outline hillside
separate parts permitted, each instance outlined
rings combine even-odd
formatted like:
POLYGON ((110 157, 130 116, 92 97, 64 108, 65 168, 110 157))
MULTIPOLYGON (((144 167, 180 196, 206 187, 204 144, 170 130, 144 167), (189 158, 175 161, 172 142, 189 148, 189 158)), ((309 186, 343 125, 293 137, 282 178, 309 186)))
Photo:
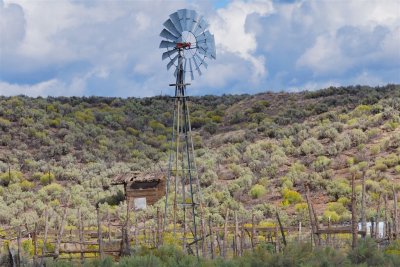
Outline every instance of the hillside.
MULTIPOLYGON (((349 220, 350 175, 355 172, 357 179, 364 175, 367 185, 367 214, 369 218, 375 217, 379 200, 386 194, 391 199, 392 184, 400 186, 400 84, 374 88, 361 86, 325 89, 313 92, 287 93, 265 93, 254 95, 234 95, 191 97, 190 107, 198 167, 207 209, 217 223, 223 222, 222 211, 227 207, 238 210, 241 216, 248 216, 247 210, 254 209, 259 219, 268 220, 276 206, 280 209, 285 224, 295 224, 300 220, 307 224, 306 207, 304 203, 304 184, 310 185, 312 198, 322 221, 329 217, 336 222, 345 222, 349 220)), ((0 226, 28 224, 41 218, 45 206, 50 205, 57 212, 57 207, 66 202, 66 192, 71 192, 73 207, 83 207, 86 220, 91 221, 95 219, 94 204, 99 200, 116 194, 120 187, 110 186, 111 178, 116 174, 133 170, 148 171, 166 169, 168 156, 168 139, 171 134, 173 99, 167 96, 144 98, 59 97, 35 98, 17 96, 0 98, 0 226)), ((123 204, 111 209, 116 216, 122 216, 123 204)), ((68 224, 73 225, 76 221, 72 215, 68 219, 68 224)))

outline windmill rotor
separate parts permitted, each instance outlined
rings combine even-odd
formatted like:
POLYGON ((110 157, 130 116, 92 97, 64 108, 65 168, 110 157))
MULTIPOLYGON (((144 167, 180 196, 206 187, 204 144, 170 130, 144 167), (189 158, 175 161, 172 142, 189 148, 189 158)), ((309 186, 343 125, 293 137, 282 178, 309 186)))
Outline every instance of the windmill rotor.
POLYGON ((170 15, 168 19, 162 24, 165 28, 161 31, 160 36, 165 39, 161 41, 159 48, 167 50, 162 55, 163 60, 168 60, 167 67, 167 71, 174 67, 174 75, 177 76, 179 67, 182 69, 183 79, 188 75, 193 81, 196 72, 199 76, 202 74, 201 67, 207 68, 208 64, 206 62, 206 58, 216 59, 216 54, 214 36, 207 30, 209 25, 206 21, 203 16, 200 16, 195 10, 181 9, 170 15), (178 59, 182 56, 182 60, 178 59), (178 65, 182 63, 182 67, 178 65))

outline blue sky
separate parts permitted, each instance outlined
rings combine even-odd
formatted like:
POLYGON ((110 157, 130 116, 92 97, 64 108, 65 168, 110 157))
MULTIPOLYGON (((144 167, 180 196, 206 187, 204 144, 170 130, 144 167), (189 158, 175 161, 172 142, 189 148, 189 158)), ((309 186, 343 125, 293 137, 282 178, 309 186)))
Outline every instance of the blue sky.
POLYGON ((69 0, 0 0, 0 95, 7 95, 58 96, 87 95, 139 97, 173 93, 168 84, 174 81, 173 73, 166 70, 166 62, 161 60, 161 50, 157 48, 161 40, 159 36, 163 23, 170 13, 182 8, 194 9, 205 16, 215 37, 217 53, 217 59, 208 61, 209 66, 202 76, 196 78, 188 90, 191 95, 242 93, 254 93, 268 91, 288 91, 311 90, 333 86, 358 84, 375 86, 390 83, 400 83, 400 0, 346 0, 226 1, 126 1, 89 0, 85 1, 69 0))

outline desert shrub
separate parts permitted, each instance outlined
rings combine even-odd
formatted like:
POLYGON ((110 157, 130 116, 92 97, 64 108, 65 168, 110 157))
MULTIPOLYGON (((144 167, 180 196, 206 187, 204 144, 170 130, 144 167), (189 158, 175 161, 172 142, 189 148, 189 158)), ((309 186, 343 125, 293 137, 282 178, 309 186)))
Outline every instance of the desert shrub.
POLYGON ((322 218, 324 222, 328 222, 330 221, 332 223, 336 223, 340 221, 340 217, 335 211, 325 210, 323 214, 323 216, 322 218))
POLYGON ((10 184, 20 182, 23 176, 23 175, 21 172, 12 170, 9 173, 8 171, 0 174, 0 185, 7 186, 10 184))
POLYGON ((300 147, 301 152, 305 155, 309 155, 311 154, 316 155, 320 155, 324 153, 324 148, 323 146, 317 139, 313 138, 309 138, 302 143, 300 147))
POLYGON ((349 196, 351 192, 351 188, 348 181, 345 179, 336 179, 332 181, 329 181, 327 185, 327 190, 328 194, 334 198, 336 200, 340 198, 341 197, 347 197, 349 196))
POLYGON ((396 173, 399 174, 400 174, 400 165, 398 165, 394 168, 396 173))
POLYGON ((330 166, 332 161, 328 158, 324 156, 320 156, 312 163, 312 167, 313 167, 315 171, 320 172, 325 171, 330 166))
POLYGON ((350 200, 349 198, 345 197, 340 197, 337 201, 337 202, 343 204, 341 205, 345 206, 349 205, 351 201, 350 200))
POLYGON ((205 131, 211 134, 215 134, 217 132, 218 124, 214 122, 209 122, 205 124, 203 128, 204 128, 205 131))
POLYGON ((250 192, 249 192, 252 197, 257 199, 258 198, 263 196, 266 192, 266 190, 264 186, 259 184, 254 185, 251 189, 250 192))
POLYGON ((131 257, 123 257, 119 263, 118 266, 123 267, 140 267, 145 266, 150 267, 165 266, 161 260, 157 257, 151 254, 147 254, 147 255, 140 256, 136 255, 131 257))
POLYGON ((373 145, 370 147, 370 151, 372 155, 376 155, 380 153, 381 149, 380 145, 373 145))
POLYGON ((384 158, 382 160, 383 163, 390 168, 395 166, 400 163, 400 157, 397 155, 393 153, 391 154, 390 154, 384 158))
POLYGON ((55 176, 54 174, 49 172, 50 173, 47 173, 43 174, 40 178, 40 182, 42 185, 46 185, 50 184, 55 180, 55 176))
POLYGON ((44 194, 49 196, 55 199, 59 198, 63 192, 64 191, 62 185, 61 185, 57 183, 54 183, 47 185, 43 187, 39 190, 39 194, 44 194))
POLYGON ((378 248, 376 243, 373 239, 369 238, 364 239, 366 240, 360 239, 359 240, 358 246, 354 249, 349 251, 348 256, 352 263, 357 264, 365 264, 368 266, 384 266, 385 260, 384 255, 378 248))
POLYGON ((327 210, 336 212, 338 215, 342 215, 343 213, 347 212, 347 210, 341 202, 331 202, 327 204, 327 210))
POLYGON ((360 129, 353 129, 349 132, 350 138, 351 136, 352 144, 355 146, 357 146, 361 144, 366 142, 367 140, 368 139, 366 134, 360 129))
POLYGON ((20 184, 21 189, 24 191, 28 191, 32 189, 34 187, 34 183, 26 180, 23 180, 20 184))
POLYGON ((213 170, 209 169, 207 169, 206 172, 203 173, 200 178, 200 182, 202 186, 209 186, 214 183, 214 182, 218 180, 218 176, 217 175, 213 170))
POLYGON ((3 119, 5 118, 0 117, 0 128, 4 131, 8 131, 8 129, 11 125, 11 122, 7 119, 3 119))
POLYGON ((285 205, 298 203, 303 201, 301 194, 296 191, 285 188, 282 190, 283 204, 285 205))

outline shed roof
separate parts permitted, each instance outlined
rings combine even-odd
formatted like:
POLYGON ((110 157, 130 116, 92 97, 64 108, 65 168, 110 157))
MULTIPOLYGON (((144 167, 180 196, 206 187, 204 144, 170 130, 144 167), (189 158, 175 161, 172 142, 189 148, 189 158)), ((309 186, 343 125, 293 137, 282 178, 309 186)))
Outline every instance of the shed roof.
POLYGON ((151 182, 160 181, 164 178, 164 174, 160 172, 145 172, 147 173, 136 171, 132 171, 134 172, 125 173, 116 175, 112 180, 111 184, 115 185, 122 184, 126 184, 132 182, 151 182))

